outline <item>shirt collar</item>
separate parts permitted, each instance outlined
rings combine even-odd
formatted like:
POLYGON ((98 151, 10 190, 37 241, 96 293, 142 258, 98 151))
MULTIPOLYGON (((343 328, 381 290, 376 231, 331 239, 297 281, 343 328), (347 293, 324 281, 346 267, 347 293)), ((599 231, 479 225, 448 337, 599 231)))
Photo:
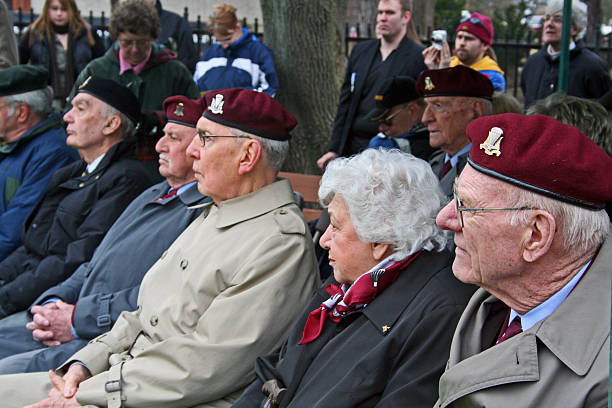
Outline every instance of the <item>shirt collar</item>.
MULTIPOLYGON (((181 194, 192 186, 193 184, 197 183, 197 181, 193 181, 191 182, 186 184, 178 188, 177 195, 179 195, 181 194)), ((169 192, 173 189, 171 187, 168 192, 169 192)))
POLYGON ((104 157, 106 153, 101 154, 103 155, 98 156, 95 160, 88 164, 86 170, 88 174, 91 174, 97 167, 104 157))
POLYGON ((512 309, 511 310, 508 322, 512 322, 516 316, 520 316, 522 330, 525 331, 531 328, 537 323, 552 314, 557 308, 567 297, 577 284, 585 272, 592 261, 590 260, 565 286, 544 302, 523 315, 521 315, 512 309))
MULTIPOLYGON (((554 59, 558 58, 560 55, 561 51, 553 51, 550 44, 548 44, 547 49, 547 53, 554 59)), ((569 46, 569 50, 573 50, 576 46, 575 42, 573 41, 571 41, 569 46)))
POLYGON ((123 57, 121 52, 119 49, 119 54, 120 70, 119 75, 122 75, 126 71, 131 69, 137 76, 141 73, 144 68, 150 57, 152 52, 153 46, 151 46, 148 52, 146 57, 143 61, 136 65, 132 65, 127 61, 123 57))
POLYGON ((460 156, 461 156, 469 151, 471 147, 471 143, 469 143, 452 157, 447 153, 445 153, 445 157, 444 161, 445 163, 450 160, 452 167, 456 166, 460 156))

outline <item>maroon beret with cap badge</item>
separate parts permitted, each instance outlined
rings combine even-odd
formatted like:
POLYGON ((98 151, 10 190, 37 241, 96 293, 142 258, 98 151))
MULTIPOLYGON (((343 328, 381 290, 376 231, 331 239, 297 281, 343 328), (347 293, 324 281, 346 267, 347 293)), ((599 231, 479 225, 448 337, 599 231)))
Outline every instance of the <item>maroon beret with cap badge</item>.
POLYGON ((612 201, 612 159, 596 144, 574 127, 562 123, 550 117, 541 115, 522 115, 510 113, 498 115, 481 117, 473 121, 467 126, 466 133, 472 143, 468 163, 475 169, 485 174, 549 197, 582 207, 595 210, 603 209, 607 201, 612 201))
POLYGON ((453 96, 476 97, 483 98, 491 100, 494 90, 493 85, 489 78, 477 71, 468 67, 461 65, 450 68, 426 70, 419 76, 416 85, 417 92, 424 97, 453 96))
POLYGON ((190 99, 183 95, 175 95, 165 99, 163 103, 163 109, 168 120, 168 122, 175 123, 195 128, 197 123, 201 116, 204 108, 203 103, 203 98, 198 99, 196 100, 190 99))
POLYGON ((205 104, 203 116, 208 119, 226 126, 239 129, 264 138, 281 141, 289 140, 291 130, 298 124, 294 116, 268 94, 241 88, 234 88, 230 89, 208 91, 204 96, 205 104))

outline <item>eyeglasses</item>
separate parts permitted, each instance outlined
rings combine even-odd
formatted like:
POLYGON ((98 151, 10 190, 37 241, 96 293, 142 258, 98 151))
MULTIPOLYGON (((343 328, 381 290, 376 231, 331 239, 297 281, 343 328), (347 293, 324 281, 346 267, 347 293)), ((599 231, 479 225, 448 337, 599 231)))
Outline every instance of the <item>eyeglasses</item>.
POLYGON ((545 22, 551 21, 556 24, 562 24, 562 15, 560 14, 554 14, 552 15, 546 15, 542 20, 545 22))
POLYGON ((142 39, 132 40, 124 39, 120 39, 119 41, 118 39, 121 48, 129 48, 133 46, 135 46, 138 48, 143 48, 147 47, 151 44, 152 40, 148 39, 142 39))
POLYGON ((392 119, 396 116, 403 110, 405 109, 405 106, 397 110, 396 112, 392 113, 381 119, 380 118, 380 123, 388 126, 392 126, 392 119))
POLYGON ((477 17, 466 17, 460 20, 461 23, 469 22, 468 21, 473 24, 481 27, 486 30, 487 33, 489 33, 489 30, 485 25, 482 20, 477 17))
POLYGON ((457 179, 455 179, 453 190, 453 194, 456 208, 459 216, 461 228, 464 228, 463 212, 468 211, 468 212, 485 211, 511 210, 536 210, 536 207, 530 207, 526 206, 520 207, 510 207, 488 208, 475 208, 463 207, 462 203, 457 193, 457 179))
POLYGON ((213 135, 207 134, 199 130, 198 129, 197 133, 203 148, 206 144, 206 139, 209 138, 218 138, 222 137, 237 138, 241 138, 250 139, 250 137, 245 135, 213 135))

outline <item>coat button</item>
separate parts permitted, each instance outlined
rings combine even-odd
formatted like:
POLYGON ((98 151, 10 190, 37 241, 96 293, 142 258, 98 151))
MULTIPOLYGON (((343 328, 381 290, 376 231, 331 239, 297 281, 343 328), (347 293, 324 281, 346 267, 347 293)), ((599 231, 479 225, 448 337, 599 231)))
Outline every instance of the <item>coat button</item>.
POLYGON ((154 315, 152 317, 151 315, 150 322, 151 326, 156 326, 158 323, 158 317, 154 315))
POLYGON ((182 259, 180 263, 180 265, 181 269, 185 270, 187 268, 188 264, 188 260, 184 259, 182 259))
POLYGON ((81 188, 85 186, 85 183, 81 182, 80 184, 79 182, 79 187, 81 188))

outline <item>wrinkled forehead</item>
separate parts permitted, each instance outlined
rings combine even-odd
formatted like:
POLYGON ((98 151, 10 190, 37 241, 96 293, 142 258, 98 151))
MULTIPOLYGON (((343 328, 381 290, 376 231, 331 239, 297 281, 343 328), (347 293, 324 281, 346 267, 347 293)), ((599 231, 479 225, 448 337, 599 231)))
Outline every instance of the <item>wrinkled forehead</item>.
POLYGON ((80 106, 85 106, 90 107, 101 106, 105 104, 105 103, 93 95, 85 91, 79 91, 75 96, 71 102, 73 106, 79 105, 80 106))

